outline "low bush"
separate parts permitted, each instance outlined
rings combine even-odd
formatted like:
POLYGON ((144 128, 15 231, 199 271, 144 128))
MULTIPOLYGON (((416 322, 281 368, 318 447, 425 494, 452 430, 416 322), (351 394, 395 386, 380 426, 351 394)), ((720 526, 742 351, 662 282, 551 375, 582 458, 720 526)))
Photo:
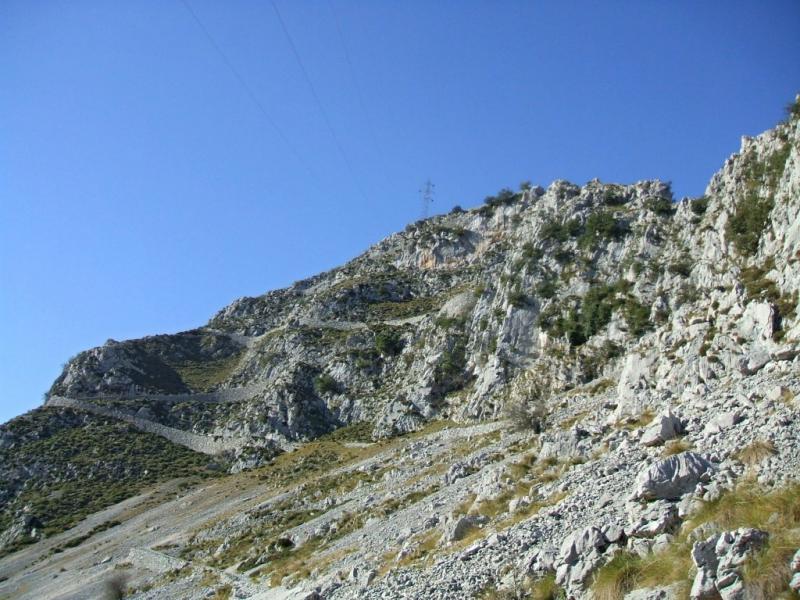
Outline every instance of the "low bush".
POLYGON ((623 221, 615 218, 610 212, 602 211, 591 213, 586 221, 583 232, 579 237, 578 242, 581 247, 588 247, 599 241, 604 240, 619 239, 628 234, 630 230, 627 224, 623 221))
POLYGON ((503 408, 503 416, 510 421, 512 428, 516 431, 532 431, 538 434, 545 429, 547 410, 546 406, 542 398, 534 398, 526 401, 520 400, 506 403, 503 408))
POLYGON ((528 303, 528 299, 527 295, 523 292, 519 290, 514 290, 509 293, 508 299, 510 304, 515 307, 520 308, 525 307, 528 303))
POLYGON ((329 374, 323 373, 316 377, 314 384, 316 391, 321 394, 338 392, 339 388, 338 382, 331 376, 329 374))
POLYGON ((765 228, 774 204, 771 198, 761 198, 756 193, 751 193, 738 203, 726 226, 726 233, 739 254, 746 257, 754 255, 757 251, 761 235, 765 228))
POLYGON ((704 215, 707 209, 709 201, 708 197, 704 196, 699 198, 691 200, 690 203, 690 209, 695 216, 700 216, 704 215))
POLYGON ((390 356, 395 356, 403 350, 404 344, 399 331, 389 328, 382 328, 376 333, 375 340, 376 349, 383 355, 390 356))
POLYGON ((671 217, 675 212, 675 208, 673 204, 669 199, 659 197, 657 198, 652 198, 645 203, 645 207, 659 216, 664 217, 671 217))

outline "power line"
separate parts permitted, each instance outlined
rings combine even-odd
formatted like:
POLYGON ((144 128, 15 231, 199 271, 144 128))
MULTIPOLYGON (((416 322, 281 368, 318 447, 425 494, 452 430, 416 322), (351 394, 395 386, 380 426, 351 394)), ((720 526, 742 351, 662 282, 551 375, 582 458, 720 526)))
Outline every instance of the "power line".
POLYGON ((214 49, 253 103, 276 132, 292 153, 316 181, 322 190, 325 187, 314 170, 292 143, 273 118, 269 114, 252 89, 219 45, 193 9, 187 0, 181 0, 182 3, 214 49))
POLYGON ((336 11, 332 0, 328 0, 328 4, 333 17, 336 28, 343 50, 345 58, 361 110, 364 116, 373 146, 376 152, 381 157, 381 161, 385 167, 386 163, 380 146, 378 143, 370 113, 367 109, 354 67, 348 48, 338 15, 336 11))
POLYGON ((274 0, 270 0, 281 27, 285 35, 303 75, 309 87, 320 112, 340 154, 356 184, 356 185, 364 200, 368 201, 365 193, 346 153, 336 134, 331 122, 307 70, 277 6, 274 0))

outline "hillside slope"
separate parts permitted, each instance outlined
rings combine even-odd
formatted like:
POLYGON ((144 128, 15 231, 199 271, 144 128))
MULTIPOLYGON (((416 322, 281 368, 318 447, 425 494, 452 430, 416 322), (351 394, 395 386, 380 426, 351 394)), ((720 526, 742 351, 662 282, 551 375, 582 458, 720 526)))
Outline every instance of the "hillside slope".
MULTIPOLYGON (((50 390, 45 406, 0 427, 1 544, 7 551, 72 524, 91 510, 58 509, 58 493, 47 502, 30 500, 59 481, 101 481, 123 468, 131 485, 90 505, 92 511, 163 480, 170 474, 153 468, 146 457, 169 452, 191 473, 251 470, 212 485, 271 483, 256 507, 242 505, 174 534, 172 554, 190 562, 184 577, 157 580, 157 590, 137 597, 202 597, 196 575, 204 570, 247 595, 279 583, 337 598, 420 597, 462 598, 498 587, 510 589, 527 576, 550 577, 575 597, 584 597, 604 563, 642 560, 653 552, 670 552, 687 560, 691 532, 706 521, 717 523, 701 535, 750 523, 774 537, 799 526, 796 504, 771 524, 742 517, 690 519, 708 503, 724 503, 745 479, 778 504, 800 472, 797 405, 800 344, 800 112, 796 103, 789 120, 755 138, 742 138, 742 148, 713 176, 703 197, 674 202, 668 183, 648 180, 625 186, 592 181, 581 187, 563 181, 514 193, 505 189, 479 208, 416 222, 339 268, 258 297, 237 300, 195 331, 106 344, 71 358, 50 390), (87 473, 73 454, 57 452, 40 440, 75 439, 83 456, 92 432, 105 427, 149 440, 136 462, 112 448, 113 460, 87 473), (664 476, 674 487, 664 494, 653 481, 664 476), (255 579, 224 577, 238 571, 255 579)), ((715 571, 694 598, 721 593, 715 571)), ((677 598, 681 580, 663 576, 677 598)))

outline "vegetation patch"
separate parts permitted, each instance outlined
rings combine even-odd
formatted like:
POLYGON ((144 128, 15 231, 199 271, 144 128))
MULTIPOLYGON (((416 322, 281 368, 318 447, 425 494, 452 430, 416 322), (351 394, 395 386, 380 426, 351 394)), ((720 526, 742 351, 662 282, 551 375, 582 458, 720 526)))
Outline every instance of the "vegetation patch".
POLYGON ((191 392, 205 392, 213 390, 230 378, 239 362, 244 350, 223 358, 201 362, 192 361, 176 364, 174 368, 191 392))
POLYGON ((583 232, 579 237, 578 242, 581 247, 590 247, 603 240, 617 240, 630 233, 630 229, 628 225, 625 221, 615 218, 612 213, 605 211, 598 211, 589 215, 586 221, 583 232))
POLYGON ((774 206, 774 192, 783 173, 791 148, 790 143, 784 143, 782 147, 769 155, 762 161, 756 160, 752 155, 744 155, 745 195, 739 201, 727 224, 726 234, 740 255, 747 258, 757 252, 761 235, 767 225, 770 214, 774 206))
POLYGON ((702 197, 694 199, 690 201, 690 209, 693 214, 701 218, 706 212, 708 207, 709 202, 709 198, 703 195, 702 197))
POLYGON ((774 598, 792 598, 788 584, 791 577, 789 562, 800 541, 800 484, 794 483, 780 489, 767 492, 753 481, 743 483, 714 501, 705 504, 701 510, 684 523, 677 537, 664 551, 644 557, 625 552, 617 555, 595 574, 592 590, 598 600, 616 600, 635 589, 678 583, 682 586, 682 593, 687 595, 694 573, 691 557, 692 541, 689 534, 704 523, 712 523, 719 532, 750 526, 770 533, 767 547, 745 564, 743 575, 744 582, 753 597, 774 598))
POLYGON ((572 346, 581 346, 609 323, 615 310, 620 309, 632 335, 639 337, 651 327, 649 320, 649 310, 634 297, 627 294, 630 284, 623 280, 619 280, 613 284, 597 284, 592 286, 583 298, 571 298, 572 305, 566 309, 557 303, 552 304, 540 314, 539 325, 553 337, 566 337, 572 346))
POLYGON ((40 521, 45 535, 50 536, 72 527, 88 515, 133 496, 163 481, 181 477, 207 477, 215 473, 209 467, 210 457, 174 444, 159 436, 139 431, 127 424, 113 419, 80 413, 71 409, 41 408, 14 419, 2 428, 12 433, 17 442, 14 447, 0 450, 0 464, 10 472, 34 465, 37 475, 18 482, 6 481, 7 490, 16 490, 0 515, 0 530, 6 529, 17 512, 26 504, 31 508, 30 513, 40 521))

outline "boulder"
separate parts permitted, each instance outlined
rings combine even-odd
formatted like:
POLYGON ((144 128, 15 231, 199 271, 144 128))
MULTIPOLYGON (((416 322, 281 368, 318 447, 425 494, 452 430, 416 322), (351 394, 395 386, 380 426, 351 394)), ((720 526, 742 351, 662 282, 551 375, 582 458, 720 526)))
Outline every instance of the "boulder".
POLYGON ((673 532, 681 523, 681 518, 679 517, 677 504, 661 500, 643 506, 635 503, 629 511, 630 523, 625 529, 630 537, 653 538, 661 534, 673 532))
POLYGON ((644 446, 658 446, 669 440, 676 438, 683 432, 683 425, 680 419, 673 414, 669 408, 656 417, 652 424, 647 427, 640 441, 644 446))
POLYGON ((633 500, 677 499, 689 492, 693 491, 698 483, 709 481, 716 470, 715 466, 697 453, 691 452, 686 452, 657 461, 639 473, 636 479, 633 500))
POLYGON ((442 538, 443 542, 450 543, 456 542, 462 540, 471 529, 482 526, 487 521, 486 517, 479 515, 462 516, 454 517, 445 522, 443 526, 443 533, 442 538))
POLYGON ((742 420, 741 414, 735 411, 731 411, 719 415, 707 423, 704 429, 704 433, 709 434, 719 433, 727 429, 729 429, 742 420))
POLYGON ((792 398, 792 393, 790 389, 786 387, 781 385, 777 385, 768 390, 765 395, 765 399, 772 402, 778 402, 782 401, 786 398, 792 398))
POLYGON ((608 540, 600 528, 595 526, 575 531, 564 539, 554 564, 556 571, 556 582, 572 591, 581 591, 592 574, 605 560, 603 554, 610 544, 608 540))
POLYGON ((747 375, 753 375, 765 366, 771 361, 771 357, 769 353, 765 351, 756 350, 745 356, 741 359, 739 367, 742 374, 747 375))

